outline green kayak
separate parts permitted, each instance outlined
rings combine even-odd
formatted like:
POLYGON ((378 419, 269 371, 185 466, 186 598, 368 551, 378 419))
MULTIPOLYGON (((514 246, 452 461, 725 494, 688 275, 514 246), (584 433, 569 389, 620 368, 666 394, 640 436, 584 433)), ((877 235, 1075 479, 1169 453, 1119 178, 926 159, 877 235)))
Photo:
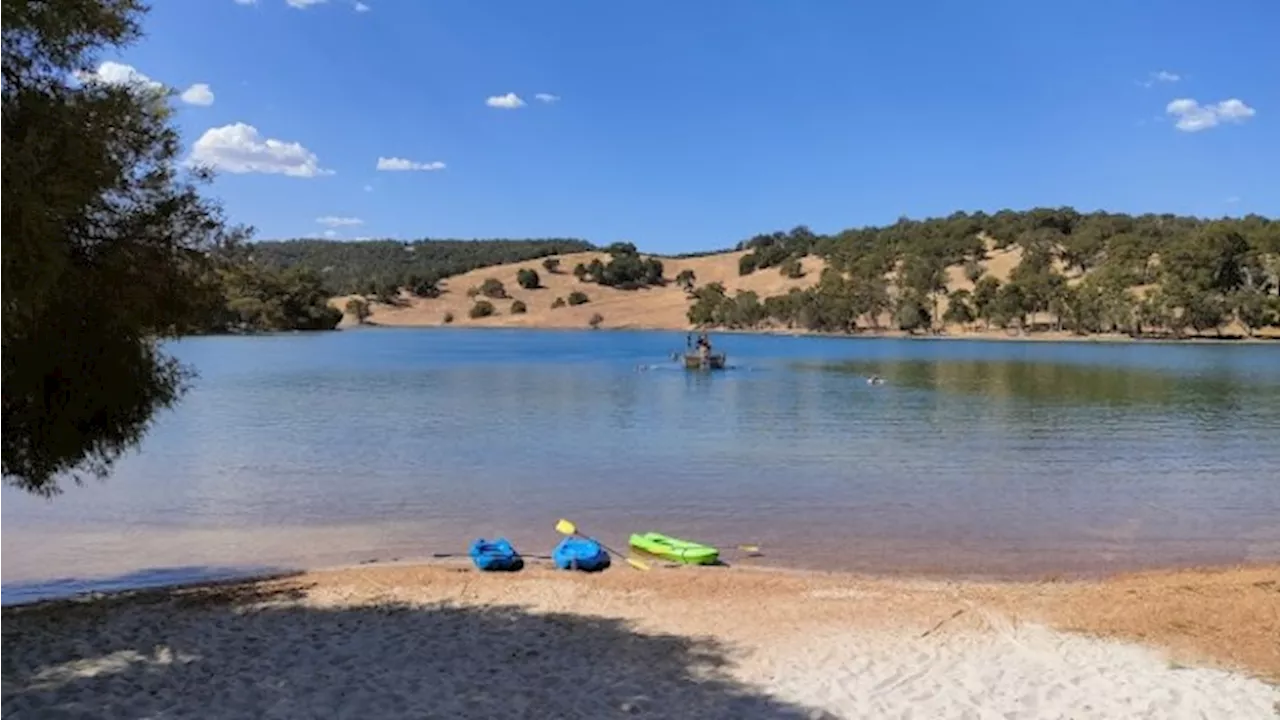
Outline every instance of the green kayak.
POLYGON ((687 564, 715 564, 718 560, 719 551, 713 547, 664 535, 656 532, 631 535, 630 540, 631 547, 664 559, 687 564))

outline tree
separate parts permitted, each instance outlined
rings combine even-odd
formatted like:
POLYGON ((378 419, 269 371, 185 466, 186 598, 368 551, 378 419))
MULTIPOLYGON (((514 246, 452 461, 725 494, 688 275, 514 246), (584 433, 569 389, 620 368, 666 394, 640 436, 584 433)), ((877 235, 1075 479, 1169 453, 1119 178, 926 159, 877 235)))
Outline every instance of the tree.
POLYGON ((1001 287, 999 280, 990 276, 984 276, 977 281, 972 295, 972 302, 975 315, 990 324, 996 298, 1001 287))
POLYGON ((495 278, 487 278, 482 283, 479 289, 480 294, 492 299, 503 299, 508 297, 504 284, 495 278))
POLYGON ((161 350, 161 339, 201 329, 227 310, 216 273, 224 253, 248 232, 226 227, 220 207, 198 194, 209 173, 198 170, 184 175, 178 164, 182 143, 166 96, 146 87, 70 81, 71 74, 91 68, 99 54, 129 45, 140 36, 144 5, 134 0, 43 2, 5 0, 3 62, 3 280, 3 472, 6 482, 43 495, 58 493, 58 478, 106 477, 119 455, 139 443, 156 412, 177 402, 193 374, 161 350))
POLYGON ((557 274, 560 270, 560 258, 550 257, 543 260, 542 265, 549 274, 557 274))
POLYGON ((535 289, 540 287, 540 278, 538 274, 535 270, 527 268, 522 268, 517 273, 517 282, 522 288, 529 289, 535 289))
POLYGON ((966 325, 974 321, 974 313, 970 303, 971 295, 969 291, 961 289, 952 292, 948 297, 948 305, 942 319, 946 323, 962 325, 966 325))
POLYGON ((584 292, 578 291, 573 291, 568 296, 567 300, 569 305, 574 306, 580 305, 589 302, 589 297, 584 292))
POLYGON ((894 318, 899 329, 911 333, 920 328, 928 325, 930 321, 930 315, 922 299, 916 295, 909 293, 899 299, 894 318))
POLYGON ((588 324, 593 329, 598 329, 602 323, 604 319, 602 315, 598 313, 594 313, 589 319, 588 324))
POLYGON ((418 297, 431 299, 440 297, 441 291, 438 285, 438 280, 431 278, 421 278, 410 284, 410 291, 418 297))
POLYGON ((748 275, 754 272, 757 268, 757 259, 755 253, 748 253, 739 258, 738 272, 740 276, 748 275))
POLYGON ((676 283, 688 294, 692 294, 696 283, 696 273, 691 269, 684 269, 675 278, 676 283))
POLYGON ((573 276, 580 281, 584 281, 588 271, 587 266, 582 263, 577 263, 573 269, 573 276))
POLYGON ((968 259, 964 266, 964 275, 970 282, 976 284, 983 276, 985 272, 985 268, 975 259, 968 259))
POLYGON ((486 300, 478 300, 472 307, 469 312, 469 318, 476 319, 492 316, 496 313, 496 308, 492 303, 486 300))
POLYGON ((354 297, 347 301, 345 308, 345 313, 355 318, 357 323, 362 324, 367 320, 371 313, 368 302, 362 298, 354 297))
POLYGON ((511 304, 510 311, 511 314, 525 314, 527 311, 527 305, 522 301, 516 300, 511 304))
POLYGON ((803 278, 805 273, 800 259, 793 257, 784 261, 778 266, 780 274, 787 278, 796 279, 803 278))

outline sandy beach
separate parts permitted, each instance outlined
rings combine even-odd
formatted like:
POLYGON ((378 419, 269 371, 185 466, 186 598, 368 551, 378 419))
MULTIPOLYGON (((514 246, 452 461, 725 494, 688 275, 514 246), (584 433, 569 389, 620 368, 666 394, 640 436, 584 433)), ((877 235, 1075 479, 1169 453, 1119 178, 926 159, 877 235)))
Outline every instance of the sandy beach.
POLYGON ((1280 704, 1280 565, 1128 575, 1097 582, 975 583, 719 568, 658 568, 646 574, 621 567, 590 577, 535 565, 515 575, 480 574, 464 564, 373 565, 240 583, 11 608, 3 612, 4 717, 215 718, 375 717, 562 718, 1273 718, 1280 704))

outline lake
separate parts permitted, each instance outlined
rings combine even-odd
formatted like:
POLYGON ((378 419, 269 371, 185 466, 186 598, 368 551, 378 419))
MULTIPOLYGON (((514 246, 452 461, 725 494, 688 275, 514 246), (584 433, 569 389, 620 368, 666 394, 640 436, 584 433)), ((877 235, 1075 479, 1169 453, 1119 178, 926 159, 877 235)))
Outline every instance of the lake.
POLYGON ((618 548, 632 531, 655 530, 730 547, 745 543, 762 545, 762 558, 726 551, 729 563, 962 576, 1078 575, 1125 569, 1280 558, 1280 346, 939 341, 717 335, 732 368, 715 374, 684 372, 670 357, 686 343, 684 333, 372 328, 322 334, 193 338, 172 344, 172 353, 200 372, 191 393, 159 419, 139 451, 123 458, 113 476, 47 500, 3 489, 4 600, 236 573, 251 568, 295 568, 462 553, 473 537, 506 534, 528 555, 547 554, 558 539, 552 525, 562 516, 618 548))

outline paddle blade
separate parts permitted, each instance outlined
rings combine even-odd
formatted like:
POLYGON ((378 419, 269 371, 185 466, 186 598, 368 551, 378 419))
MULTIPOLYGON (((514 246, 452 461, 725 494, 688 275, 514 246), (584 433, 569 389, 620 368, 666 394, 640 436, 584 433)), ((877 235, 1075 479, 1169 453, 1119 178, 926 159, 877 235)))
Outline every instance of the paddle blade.
POLYGON ((556 524, 555 529, 559 532, 565 535, 573 535, 577 534, 577 528, 573 523, 565 519, 560 519, 556 524))
POLYGON ((625 560, 628 564, 637 569, 643 571, 649 571, 650 567, 641 561, 630 557, 626 557, 625 560))

